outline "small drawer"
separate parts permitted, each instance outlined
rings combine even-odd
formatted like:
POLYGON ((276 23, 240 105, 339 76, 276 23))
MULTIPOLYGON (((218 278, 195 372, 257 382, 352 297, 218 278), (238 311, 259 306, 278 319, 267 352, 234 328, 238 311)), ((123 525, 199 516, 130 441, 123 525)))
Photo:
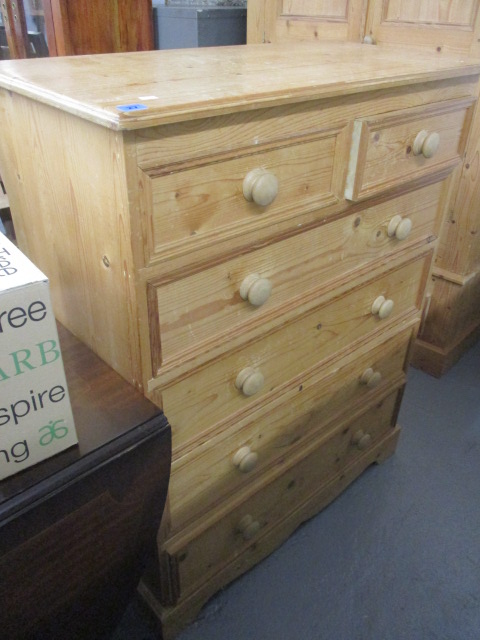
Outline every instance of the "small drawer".
POLYGON ((155 257, 181 254, 192 249, 210 245, 222 238, 230 237, 247 230, 254 230, 337 202, 344 188, 336 177, 335 162, 338 130, 313 139, 299 140, 270 149, 257 150, 252 148, 233 158, 211 156, 207 159, 199 160, 192 166, 181 164, 143 170, 139 169, 148 251, 147 261, 154 262, 155 257))
POLYGON ((257 340, 249 342, 237 350, 171 385, 153 392, 152 400, 161 404, 174 432, 174 456, 178 457, 179 450, 207 430, 212 430, 218 423, 237 422, 243 414, 300 384, 306 375, 313 375, 328 358, 340 357, 343 349, 351 350, 355 342, 363 340, 374 333, 380 341, 382 328, 387 330, 401 319, 418 312, 422 303, 424 287, 433 254, 429 251, 423 255, 412 259, 401 267, 347 293, 257 340))
POLYGON ((386 202, 270 245, 186 277, 166 283, 150 282, 148 286, 149 313, 153 376, 159 375, 161 367, 197 354, 208 353, 210 348, 266 322, 280 322, 284 315, 310 299, 313 305, 317 293, 349 273, 358 274, 362 267, 372 269, 376 261, 397 250, 432 239, 437 231, 437 214, 441 185, 438 183, 400 197, 393 202, 386 202))
POLYGON ((438 103, 355 120, 345 195, 346 199, 356 201, 362 200, 385 190, 390 190, 412 181, 417 182, 443 179, 461 159, 465 145, 474 103, 472 98, 438 103))
POLYGON ((371 397, 383 393, 404 382, 404 370, 406 354, 412 333, 411 328, 368 350, 364 349, 329 367, 324 374, 303 380, 302 385, 286 393, 276 402, 272 402, 240 421, 231 429, 214 438, 208 438, 189 453, 173 463, 169 487, 171 532, 175 532, 216 506, 229 495, 257 482, 259 478, 273 463, 278 470, 283 466, 287 466, 292 454, 310 440, 335 427, 341 417, 345 420, 346 407, 349 416, 371 402, 371 397))
MULTIPOLYGON (((199 522, 187 533, 166 542, 160 555, 161 571, 171 575, 173 570, 176 574, 171 581, 180 587, 177 596, 183 597, 210 579, 229 563, 238 561, 241 554, 277 528, 281 528, 282 521, 296 512, 302 514, 302 505, 326 486, 348 472, 348 467, 377 445, 393 431, 398 403, 398 392, 395 392, 359 416, 352 416, 350 422, 339 424, 338 428, 306 451, 303 456, 292 461, 291 467, 278 476, 268 478, 248 498, 244 495, 234 496, 227 509, 219 509, 217 513, 225 515, 214 521, 206 519, 204 526, 199 522)), ((301 514, 297 521, 297 527, 302 521, 301 514)))

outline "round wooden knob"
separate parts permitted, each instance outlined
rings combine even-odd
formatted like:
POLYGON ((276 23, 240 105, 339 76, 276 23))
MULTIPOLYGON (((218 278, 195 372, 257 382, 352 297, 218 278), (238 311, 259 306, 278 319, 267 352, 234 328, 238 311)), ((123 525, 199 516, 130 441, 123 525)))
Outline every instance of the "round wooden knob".
POLYGON ((365 385, 369 388, 375 388, 380 383, 382 379, 382 375, 379 371, 375 371, 371 368, 367 368, 363 373, 360 379, 361 384, 365 385))
POLYGON ((255 306, 261 306, 267 301, 270 296, 272 289, 272 284, 270 280, 261 277, 257 274, 250 274, 242 281, 240 288, 240 295, 243 300, 248 300, 249 303, 255 306))
POLYGON ((260 523, 253 519, 252 515, 246 515, 240 521, 237 528, 238 530, 246 541, 251 539, 257 534, 261 527, 260 523))
POLYGON ((242 391, 245 396, 253 396, 263 387, 264 381, 264 377, 261 372, 251 367, 247 367, 240 372, 237 376, 235 383, 236 388, 242 391))
POLYGON ((278 181, 275 175, 262 168, 258 168, 249 172, 245 177, 243 183, 243 193, 246 200, 255 202, 258 206, 267 206, 273 202, 278 194, 278 181))
POLYGON ((412 221, 408 218, 403 218, 399 215, 395 215, 390 221, 388 226, 387 233, 389 237, 395 237, 399 240, 403 240, 407 238, 411 232, 412 226, 412 221))
POLYGON ((243 473, 247 473, 251 471, 256 467, 258 459, 258 454, 251 451, 250 447, 244 446, 237 451, 233 457, 233 464, 243 473))
POLYGON ((371 443, 372 439, 370 434, 366 433, 362 430, 359 430, 353 435, 352 442, 359 450, 363 450, 367 448, 371 443))
POLYGON ((440 135, 436 132, 429 132, 425 130, 421 130, 416 137, 413 146, 413 151, 414 155, 418 155, 422 154, 425 158, 431 158, 437 153, 440 142, 440 135))
POLYGON ((389 299, 384 299, 386 298, 382 295, 376 298, 372 305, 371 311, 373 315, 378 315, 379 319, 384 319, 388 317, 392 313, 394 305, 393 300, 389 299))

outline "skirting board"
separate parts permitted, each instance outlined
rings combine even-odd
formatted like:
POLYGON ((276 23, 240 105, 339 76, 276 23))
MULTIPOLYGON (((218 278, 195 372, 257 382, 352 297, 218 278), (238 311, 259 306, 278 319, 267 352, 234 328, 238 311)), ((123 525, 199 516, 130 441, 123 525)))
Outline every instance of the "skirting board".
POLYGON ((480 339, 480 319, 478 324, 470 329, 459 341, 447 349, 443 349, 419 339, 416 340, 414 347, 410 364, 416 368, 421 370, 435 377, 439 378, 445 374, 461 357, 468 349, 480 339))

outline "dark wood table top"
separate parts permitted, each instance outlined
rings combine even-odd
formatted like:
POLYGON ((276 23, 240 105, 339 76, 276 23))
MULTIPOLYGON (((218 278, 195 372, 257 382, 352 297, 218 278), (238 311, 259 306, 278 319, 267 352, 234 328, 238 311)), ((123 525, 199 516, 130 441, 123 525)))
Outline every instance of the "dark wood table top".
POLYGON ((88 348, 59 325, 60 343, 79 444, 0 482, 0 640, 65 640, 105 640, 115 627, 132 597, 148 560, 155 563, 157 534, 166 500, 171 464, 171 429, 162 411, 118 375, 88 348))

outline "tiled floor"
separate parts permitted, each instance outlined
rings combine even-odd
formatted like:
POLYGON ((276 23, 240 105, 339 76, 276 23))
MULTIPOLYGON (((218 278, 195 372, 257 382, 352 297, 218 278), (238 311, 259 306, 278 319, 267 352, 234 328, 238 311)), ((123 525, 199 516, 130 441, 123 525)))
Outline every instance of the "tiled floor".
MULTIPOLYGON (((178 637, 182 640, 480 640, 480 347, 480 342, 440 381, 411 368, 399 421, 403 429, 396 454, 383 465, 371 467, 325 510, 303 526, 277 551, 211 600, 194 623, 178 637)), ((152 640, 157 637, 142 615, 132 605, 126 614, 113 640, 152 640)))

